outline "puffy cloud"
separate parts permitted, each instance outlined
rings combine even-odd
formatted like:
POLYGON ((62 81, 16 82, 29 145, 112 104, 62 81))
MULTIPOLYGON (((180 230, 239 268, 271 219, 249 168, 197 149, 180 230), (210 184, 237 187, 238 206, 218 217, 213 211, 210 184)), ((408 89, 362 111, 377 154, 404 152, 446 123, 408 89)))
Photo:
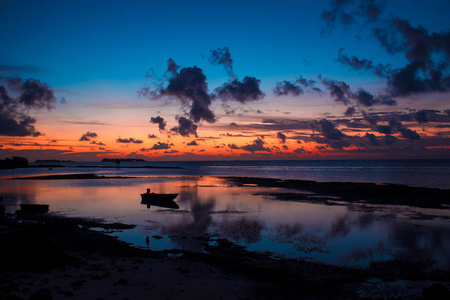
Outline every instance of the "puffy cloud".
POLYGON ((240 149, 237 145, 233 144, 228 144, 228 147, 231 149, 236 150, 240 149))
POLYGON ((182 104, 190 107, 189 115, 195 123, 204 120, 210 123, 214 123, 216 120, 214 113, 210 110, 211 100, 208 90, 208 86, 206 82, 206 77, 201 69, 196 66, 192 67, 183 68, 178 72, 178 67, 172 59, 169 59, 167 73, 171 76, 166 76, 167 86, 160 85, 154 89, 146 87, 141 89, 139 93, 142 95, 150 97, 150 99, 171 98, 179 100, 182 104))
POLYGON ((174 127, 170 130, 181 135, 182 136, 190 136, 191 134, 197 137, 197 133, 196 131, 198 127, 193 121, 184 117, 179 117, 178 120, 179 125, 175 127, 174 127))
POLYGON ((352 105, 358 105, 366 107, 370 107, 376 105, 385 105, 392 106, 397 105, 397 102, 388 95, 378 95, 374 96, 365 90, 361 88, 355 93, 351 91, 351 89, 349 85, 342 81, 332 80, 324 78, 319 75, 319 79, 328 91, 331 96, 335 102, 339 102, 344 104, 348 106, 352 105))
POLYGON ((384 8, 385 2, 384 0, 361 0, 357 1, 349 0, 330 0, 330 9, 325 11, 321 15, 325 26, 322 30, 331 32, 336 26, 341 24, 345 26, 349 26, 359 20, 366 23, 375 21, 378 19, 384 8))
POLYGON ((313 121, 310 125, 313 130, 317 131, 322 135, 328 140, 339 140, 346 136, 346 135, 342 133, 339 129, 335 128, 334 124, 327 120, 327 119, 323 119, 318 121, 317 120, 313 121))
POLYGON ((276 86, 273 90, 273 92, 276 96, 280 96, 289 95, 298 96, 304 93, 304 89, 300 86, 285 80, 286 81, 278 82, 277 81, 276 86))
POLYGON ((370 133, 366 133, 365 136, 370 142, 373 145, 379 145, 380 143, 380 142, 376 136, 374 134, 370 133))
POLYGON ((233 79, 237 78, 236 77, 233 72, 231 55, 227 46, 223 48, 219 48, 216 50, 211 50, 211 54, 209 58, 209 62, 212 64, 219 65, 223 65, 228 75, 233 79))
POLYGON ((350 100, 352 96, 351 90, 349 85, 342 81, 331 80, 324 78, 321 76, 319 76, 319 79, 329 92, 330 96, 335 100, 333 101, 344 103, 342 104, 348 105, 350 104, 350 100))
POLYGON ((198 146, 198 144, 195 140, 193 141, 192 141, 186 144, 188 146, 198 146))
POLYGON ((294 82, 286 81, 278 82, 276 83, 276 87, 272 90, 276 97, 277 96, 283 96, 287 95, 298 96, 304 93, 306 88, 307 89, 312 89, 311 90, 320 92, 320 89, 314 88, 315 82, 316 81, 304 79, 305 78, 301 77, 294 82))
POLYGON ((87 131, 87 132, 80 137, 79 141, 89 141, 93 138, 95 138, 99 136, 94 132, 87 131))
POLYGON ((36 120, 25 113, 31 109, 38 110, 44 109, 52 110, 57 100, 51 87, 47 84, 35 79, 24 79, 17 77, 10 77, 0 76, 0 135, 9 136, 38 136, 42 134, 34 127, 36 120))
POLYGON ((142 144, 143 142, 143 141, 138 139, 132 138, 125 139, 119 138, 115 141, 118 143, 129 143, 142 144))
POLYGON ((356 113, 356 109, 353 107, 348 107, 344 114, 346 114, 344 115, 350 117, 352 116, 356 113))
POLYGON ((151 117, 150 122, 154 124, 158 124, 159 129, 160 131, 165 130, 165 129, 167 122, 163 120, 165 119, 159 116, 156 117, 151 117))
POLYGON ((224 100, 234 100, 239 102, 244 103, 251 101, 255 101, 264 98, 265 94, 260 90, 260 80, 253 77, 246 76, 242 81, 235 79, 229 82, 225 83, 221 86, 215 89, 214 95, 218 98, 224 100))
POLYGON ((366 59, 360 59, 355 56, 350 57, 343 53, 342 47, 338 52, 338 56, 337 61, 342 63, 357 71, 364 70, 368 71, 372 71, 373 73, 379 77, 384 77, 388 75, 391 71, 390 67, 389 65, 375 64, 371 61, 366 59))
POLYGON ((279 139, 282 144, 286 143, 286 134, 285 136, 282 132, 278 132, 277 134, 277 138, 279 139))
POLYGON ((308 152, 302 147, 303 148, 296 148, 294 151, 294 153, 299 154, 304 154, 308 152))
POLYGON ((241 147, 241 149, 250 152, 271 152, 271 149, 266 147, 264 147, 265 141, 264 141, 260 138, 258 138, 251 143, 253 144, 249 144, 241 147))
POLYGON ((152 146, 149 150, 166 150, 171 148, 169 144, 167 143, 158 142, 152 146))

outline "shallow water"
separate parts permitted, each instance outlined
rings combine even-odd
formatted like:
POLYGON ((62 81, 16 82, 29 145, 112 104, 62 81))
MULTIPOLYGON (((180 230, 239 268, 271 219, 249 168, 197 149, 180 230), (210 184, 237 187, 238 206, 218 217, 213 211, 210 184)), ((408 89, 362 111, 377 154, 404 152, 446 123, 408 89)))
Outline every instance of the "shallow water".
POLYGON ((380 261, 400 256, 419 261, 435 259, 435 267, 450 270, 450 212, 446 210, 418 209, 406 207, 385 207, 348 204, 330 205, 289 201, 280 201, 268 196, 268 193, 286 191, 278 188, 263 188, 252 186, 231 187, 219 178, 208 176, 172 176, 119 179, 73 180, 0 180, 0 194, 4 199, 7 211, 12 212, 18 209, 21 203, 50 204, 50 211, 70 216, 93 218, 102 218, 110 222, 120 222, 138 225, 135 229, 111 233, 136 246, 153 250, 178 249, 204 251, 204 242, 213 243, 215 238, 224 237, 255 251, 268 251, 275 256, 305 258, 340 265, 366 266, 372 261, 380 261), (176 202, 180 205, 178 210, 140 204, 140 196, 148 187, 157 193, 179 193, 176 202), (424 216, 446 216, 446 218, 425 218, 424 216))

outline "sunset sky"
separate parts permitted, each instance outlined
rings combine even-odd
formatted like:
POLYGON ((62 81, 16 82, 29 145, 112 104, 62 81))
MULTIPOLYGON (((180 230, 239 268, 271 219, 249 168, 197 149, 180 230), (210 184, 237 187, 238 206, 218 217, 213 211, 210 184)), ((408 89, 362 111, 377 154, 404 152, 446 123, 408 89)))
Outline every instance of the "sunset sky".
POLYGON ((433 158, 450 158, 450 1, 329 0, 225 1, 63 0, 2 0, 0 7, 0 158, 22 156, 32 161, 46 159, 85 161, 99 161, 103 158, 140 158, 148 160, 340 159, 433 158))

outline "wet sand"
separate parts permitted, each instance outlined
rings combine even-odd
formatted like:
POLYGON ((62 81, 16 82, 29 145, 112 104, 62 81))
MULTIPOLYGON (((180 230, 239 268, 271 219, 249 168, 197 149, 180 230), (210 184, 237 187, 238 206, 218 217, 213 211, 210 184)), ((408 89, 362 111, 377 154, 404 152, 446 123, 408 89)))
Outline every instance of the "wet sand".
MULTIPOLYGON (((407 299, 438 299, 437 296, 448 297, 450 293, 450 271, 434 270, 431 262, 421 257, 399 257, 389 261, 372 263, 366 268, 336 266, 297 259, 274 258, 268 253, 251 252, 224 239, 220 239, 212 245, 205 239, 205 252, 199 253, 181 250, 153 251, 133 247, 126 243, 101 232, 99 228, 109 231, 126 230, 133 225, 65 217, 50 213, 1 219, 0 242, 2 253, 0 257, 0 299, 254 299, 385 299, 390 298, 407 299)), ((344 183, 318 183, 306 181, 283 181, 275 179, 239 178, 227 178, 231 184, 244 185, 274 186, 290 189, 294 192, 278 196, 287 201, 327 201, 335 196, 342 201, 365 201, 385 204, 390 199, 398 198, 400 202, 415 206, 422 197, 433 195, 432 207, 445 208, 448 203, 448 190, 413 188, 403 186, 344 183), (406 192, 403 197, 395 196, 401 191, 406 192), (364 190, 370 187, 372 192, 364 190)))
POLYGON ((321 182, 301 180, 284 180, 268 178, 232 177, 222 177, 231 184, 243 186, 248 185, 256 185, 262 187, 274 187, 290 189, 295 192, 271 194, 281 200, 317 202, 324 202, 336 200, 352 203, 356 202, 363 203, 387 205, 404 205, 413 207, 428 208, 450 209, 450 189, 443 189, 419 187, 413 187, 404 185, 371 183, 349 182, 321 182))

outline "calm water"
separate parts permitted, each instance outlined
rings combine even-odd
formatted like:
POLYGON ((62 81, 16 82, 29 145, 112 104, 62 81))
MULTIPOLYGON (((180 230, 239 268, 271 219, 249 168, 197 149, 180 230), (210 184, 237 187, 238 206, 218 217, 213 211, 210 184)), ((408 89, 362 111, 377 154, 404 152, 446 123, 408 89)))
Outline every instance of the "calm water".
POLYGON ((231 187, 225 182, 212 175, 252 176, 303 179, 323 181, 355 181, 388 182, 437 187, 449 187, 449 161, 376 161, 316 162, 293 162, 163 163, 172 166, 181 166, 185 169, 121 169, 77 168, 70 164, 65 168, 20 169, 0 172, 0 176, 47 173, 93 172, 103 175, 133 175, 139 178, 94 180, 56 180, 48 181, 0 180, 0 193, 9 212, 17 210, 20 203, 49 203, 51 211, 70 216, 101 218, 111 222, 121 222, 138 225, 135 229, 112 233, 136 246, 155 250, 170 249, 184 249, 203 252, 204 237, 212 238, 225 237, 252 250, 272 252, 274 256, 299 257, 336 264, 366 266, 372 261, 384 260, 399 256, 420 260, 432 258, 436 261, 435 266, 450 271, 450 210, 417 209, 405 207, 379 207, 375 210, 359 205, 326 205, 298 202, 278 201, 266 195, 270 192, 283 192, 283 189, 264 189, 252 186, 231 187), (140 205, 140 195, 148 186, 156 193, 179 193, 176 203, 181 207, 177 210, 140 205), (421 214, 437 216, 433 219, 419 218, 421 214), (145 243, 148 235, 150 243, 145 243))

